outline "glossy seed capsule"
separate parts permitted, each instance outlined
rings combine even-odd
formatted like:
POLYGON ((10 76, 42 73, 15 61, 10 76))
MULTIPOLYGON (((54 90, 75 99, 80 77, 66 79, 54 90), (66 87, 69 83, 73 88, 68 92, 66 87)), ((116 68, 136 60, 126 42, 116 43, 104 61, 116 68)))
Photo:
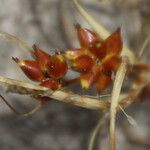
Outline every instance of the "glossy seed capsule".
POLYGON ((110 35, 107 39, 103 41, 103 45, 105 46, 105 48, 108 56, 110 54, 119 55, 122 49, 122 44, 123 46, 122 42, 120 30, 120 28, 118 28, 115 32, 110 35))
POLYGON ((42 71, 38 62, 37 61, 25 60, 20 60, 17 58, 12 58, 20 67, 25 74, 28 78, 34 81, 43 81, 41 80, 45 79, 45 77, 42 71))
POLYGON ((81 74, 80 80, 81 86, 82 88, 87 89, 88 89, 96 83, 99 77, 101 70, 102 69, 98 66, 97 65, 93 66, 93 67, 90 72, 85 73, 81 74))
POLYGON ((89 56, 87 55, 81 55, 74 60, 73 68, 77 70, 82 72, 86 72, 86 71, 90 70, 94 63, 93 59, 89 56))
POLYGON ((49 62, 47 66, 47 72, 49 76, 50 77, 54 79, 58 79, 63 77, 66 73, 68 69, 68 66, 66 62, 61 55, 54 55, 56 56, 52 56, 50 61, 49 62))
POLYGON ((106 55, 106 50, 105 46, 102 42, 98 41, 91 43, 89 49, 89 50, 93 55, 94 53, 94 56, 100 60, 102 60, 106 55))
POLYGON ((41 49, 35 45, 33 45, 34 53, 35 56, 37 61, 40 65, 42 70, 45 71, 45 69, 47 65, 51 58, 51 55, 48 54, 41 49))
POLYGON ((78 37, 81 47, 86 48, 88 48, 91 43, 101 39, 99 37, 95 32, 90 31, 89 29, 83 28, 78 24, 76 24, 75 27, 76 28, 78 37))
POLYGON ((48 79, 50 80, 46 80, 40 83, 42 84, 39 85, 52 89, 52 90, 56 90, 60 88, 61 88, 61 84, 59 82, 52 80, 48 79))
POLYGON ((100 74, 98 79, 95 85, 98 92, 101 92, 105 90, 111 83, 111 77, 104 74, 100 74))
POLYGON ((104 72, 109 72, 116 71, 118 68, 121 62, 121 58, 117 56, 113 56, 113 54, 111 57, 111 55, 107 57, 103 60, 102 64, 104 69, 104 72))

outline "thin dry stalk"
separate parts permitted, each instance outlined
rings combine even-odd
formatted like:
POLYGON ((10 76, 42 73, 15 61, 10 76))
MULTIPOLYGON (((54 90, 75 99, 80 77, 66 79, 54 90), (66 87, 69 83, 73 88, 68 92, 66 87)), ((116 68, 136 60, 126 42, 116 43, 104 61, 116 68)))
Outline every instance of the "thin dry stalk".
POLYGON ((18 111, 9 103, 7 101, 1 94, 0 96, 1 100, 3 100, 3 101, 12 111, 18 115, 25 116, 25 117, 31 115, 32 114, 41 108, 42 104, 42 102, 40 101, 38 101, 37 106, 33 109, 30 111, 26 113, 22 113, 18 111))
POLYGON ((105 112, 101 117, 99 120, 99 121, 93 131, 90 137, 88 148, 88 150, 93 150, 94 149, 94 145, 97 135, 102 129, 106 121, 109 116, 109 113, 107 112, 105 112))
MULTIPOLYGON (((27 83, 23 81, 20 81, 0 76, 0 86, 5 87, 8 92, 21 94, 24 95, 31 95, 29 96, 35 95, 39 95, 44 96, 66 103, 85 108, 95 110, 100 110, 105 111, 109 110, 110 106, 110 100, 108 99, 104 99, 106 98, 104 94, 104 98, 101 97, 101 99, 92 98, 85 96, 78 95, 71 92, 67 92, 59 90, 55 91, 55 92, 47 88, 40 86, 27 83)), ((128 106, 135 101, 139 92, 140 92, 143 87, 144 86, 142 86, 135 90, 132 90, 131 93, 124 94, 120 95, 119 100, 119 105, 124 108, 128 106)))
POLYGON ((139 57, 141 57, 144 51, 150 40, 150 34, 149 37, 148 35, 144 41, 144 43, 143 43, 141 48, 140 48, 139 52, 138 56, 139 54, 139 57))
POLYGON ((50 91, 48 92, 52 93, 52 90, 49 89, 41 86, 35 85, 30 84, 25 82, 12 79, 7 78, 0 76, 0 85, 2 85, 7 88, 7 92, 9 92, 21 94, 33 95, 34 94, 42 94, 46 91, 50 91))
POLYGON ((67 103, 69 103, 78 106, 82 107, 96 110, 100 110, 107 109, 109 106, 110 105, 108 101, 98 100, 97 100, 90 98, 78 95, 71 92, 65 92, 60 90, 56 91, 55 92, 47 88, 41 86, 30 84, 25 82, 12 79, 7 78, 0 76, 0 85, 6 87, 8 92, 21 94, 24 95, 39 95, 46 96, 53 99, 67 103))
POLYGON ((8 40, 16 45, 17 45, 21 48, 22 48, 26 51, 30 52, 32 55, 33 51, 25 42, 10 34, 5 32, 0 31, 0 36, 7 39, 8 40))
POLYGON ((60 1, 59 6, 59 11, 58 9, 60 17, 60 22, 63 34, 64 34, 65 40, 69 47, 71 49, 75 47, 77 43, 77 41, 73 39, 76 39, 76 32, 75 32, 73 24, 74 24, 74 14, 72 12, 71 13, 69 9, 66 9, 67 7, 66 3, 68 3, 68 1, 60 1))
POLYGON ((119 97, 123 83, 123 81, 125 77, 127 69, 128 60, 127 57, 123 57, 122 62, 118 69, 115 77, 114 84, 112 92, 111 102, 110 111, 110 125, 109 142, 110 150, 114 150, 116 149, 115 138, 115 125, 116 115, 117 109, 119 98, 119 97))

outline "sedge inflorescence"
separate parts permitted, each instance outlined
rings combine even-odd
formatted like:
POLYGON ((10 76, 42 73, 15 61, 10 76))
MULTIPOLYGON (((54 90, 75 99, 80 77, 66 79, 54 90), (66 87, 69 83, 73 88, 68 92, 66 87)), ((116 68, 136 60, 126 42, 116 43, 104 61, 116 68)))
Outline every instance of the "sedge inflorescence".
POLYGON ((112 81, 112 74, 115 73, 121 62, 121 58, 120 54, 122 49, 122 42, 120 33, 120 29, 118 29, 107 38, 108 39, 103 40, 94 32, 88 29, 84 28, 77 24, 75 27, 80 45, 80 48, 75 48, 71 50, 62 51, 58 52, 53 55, 48 54, 34 44, 33 47, 34 60, 23 60, 16 58, 12 59, 17 63, 28 78, 34 81, 40 82, 40 85, 55 90, 61 89, 63 87, 76 82, 80 82, 81 87, 85 89, 89 89, 89 88, 94 86, 98 92, 104 91, 106 89, 111 85, 112 81), (79 76, 75 79, 68 81, 60 80, 65 76, 69 69, 74 71, 79 72, 79 76))

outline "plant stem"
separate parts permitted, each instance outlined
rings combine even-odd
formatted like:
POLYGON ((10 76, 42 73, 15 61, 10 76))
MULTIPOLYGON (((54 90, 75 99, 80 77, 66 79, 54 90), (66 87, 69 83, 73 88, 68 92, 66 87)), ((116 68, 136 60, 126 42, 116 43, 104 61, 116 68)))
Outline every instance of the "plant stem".
MULTIPOLYGON (((12 79, 0 76, 0 86, 5 87, 8 92, 15 93, 23 95, 31 95, 29 96, 35 95, 39 95, 48 97, 66 103, 85 108, 95 110, 108 110, 110 107, 110 100, 104 96, 103 99, 101 96, 101 99, 97 98, 91 98, 83 95, 83 96, 76 94, 72 92, 67 92, 59 90, 55 91, 53 91, 47 88, 41 86, 30 84, 25 82, 12 79)), ((122 95, 120 95, 119 100, 119 105, 124 108, 125 107, 129 106, 132 102, 133 103, 138 94, 141 90, 142 87, 139 88, 134 90, 133 90, 129 93, 122 95)))
POLYGON ((19 39, 13 35, 10 34, 5 32, 0 31, 0 36, 5 38, 11 42, 19 46, 19 47, 24 49, 24 50, 28 52, 32 55, 33 55, 33 51, 32 48, 31 48, 23 41, 19 39))
POLYGON ((125 75, 127 70, 128 62, 127 64, 128 60, 127 57, 123 57, 121 65, 120 65, 118 70, 117 71, 115 78, 114 84, 112 92, 111 102, 110 111, 110 126, 109 141, 110 150, 114 150, 116 149, 115 134, 115 126, 116 116, 117 108, 119 100, 119 97, 121 90, 124 78, 125 78, 125 75))
POLYGON ((109 114, 110 113, 107 112, 103 113, 103 114, 99 120, 91 135, 90 138, 88 148, 88 150, 93 150, 94 148, 94 144, 96 137, 98 133, 99 132, 100 132, 106 121, 109 115, 109 114))

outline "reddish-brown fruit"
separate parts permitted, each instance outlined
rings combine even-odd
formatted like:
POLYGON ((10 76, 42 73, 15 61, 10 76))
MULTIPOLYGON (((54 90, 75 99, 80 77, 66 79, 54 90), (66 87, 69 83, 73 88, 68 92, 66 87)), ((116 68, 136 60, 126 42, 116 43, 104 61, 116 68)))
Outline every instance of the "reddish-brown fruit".
POLYGON ((98 80, 97 80, 95 85, 98 92, 102 92, 104 90, 110 85, 111 81, 111 77, 104 74, 100 74, 98 80))
POLYGON ((99 77, 101 71, 100 67, 95 65, 90 72, 81 74, 80 80, 81 84, 81 87, 85 89, 87 89, 91 87, 93 84, 94 86, 94 84, 97 80, 99 77))
POLYGON ((120 32, 120 28, 118 28, 115 32, 110 35, 107 39, 102 42, 102 44, 103 44, 108 55, 114 53, 112 54, 119 55, 122 49, 122 41, 120 32))
POLYGON ((92 68, 92 76, 90 81, 90 85, 94 84, 97 80, 101 72, 101 67, 98 65, 94 65, 92 68))
POLYGON ((81 55, 74 60, 73 68, 77 70, 82 72, 86 72, 86 71, 90 70, 94 63, 93 59, 89 56, 87 55, 81 55))
POLYGON ((38 62, 37 61, 25 60, 20 60, 17 58, 12 58, 20 67, 25 74, 28 78, 34 81, 41 81, 45 78, 43 73, 38 62))
POLYGON ((109 56, 104 59, 102 63, 103 64, 103 68, 104 72, 109 72, 116 71, 118 68, 121 62, 121 58, 117 56, 112 56, 114 55, 110 56, 109 56))
POLYGON ((50 61, 49 62, 47 66, 47 72, 49 76, 50 77, 54 79, 58 79, 63 77, 66 73, 68 69, 68 66, 65 60, 64 59, 61 55, 54 55, 56 56, 52 56, 50 61))
POLYGON ((41 83, 40 85, 51 89, 54 90, 59 90, 57 89, 61 88, 61 84, 59 82, 52 80, 48 79, 50 80, 46 80, 42 82, 41 83))
POLYGON ((35 56, 37 61, 38 61, 43 71, 44 71, 46 65, 47 65, 51 58, 51 56, 35 45, 33 45, 34 53, 35 56))
POLYGON ((99 60, 103 59, 106 55, 106 53, 105 46, 101 43, 103 42, 97 41, 92 43, 91 42, 89 49, 89 51, 93 54, 95 54, 93 55, 99 59, 99 60))
POLYGON ((76 27, 78 37, 81 47, 86 48, 88 48, 91 43, 101 39, 99 37, 95 32, 90 31, 89 29, 83 28, 78 24, 77 23, 75 27, 76 27))

